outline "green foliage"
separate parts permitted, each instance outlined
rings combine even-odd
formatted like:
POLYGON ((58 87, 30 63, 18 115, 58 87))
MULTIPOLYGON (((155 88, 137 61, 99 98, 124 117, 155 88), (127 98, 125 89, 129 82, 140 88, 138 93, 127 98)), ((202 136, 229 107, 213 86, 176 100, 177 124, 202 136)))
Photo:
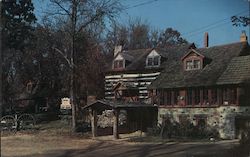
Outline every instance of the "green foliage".
POLYGON ((212 137, 213 138, 219 138, 219 134, 217 130, 206 127, 205 126, 195 125, 188 120, 179 123, 177 122, 172 122, 169 120, 165 120, 165 121, 161 128, 161 134, 162 138, 182 138, 201 139, 208 139, 212 137))
POLYGON ((233 26, 244 26, 245 27, 250 25, 250 18, 249 17, 241 16, 233 16, 232 15, 231 20, 233 24, 233 26))
POLYGON ((13 48, 17 50, 22 50, 26 47, 30 45, 31 45, 33 39, 32 31, 34 30, 34 26, 33 26, 36 20, 36 18, 33 12, 34 8, 33 4, 31 0, 3 0, 2 3, 2 12, 3 32, 3 45, 5 45, 7 49, 8 48, 13 48))

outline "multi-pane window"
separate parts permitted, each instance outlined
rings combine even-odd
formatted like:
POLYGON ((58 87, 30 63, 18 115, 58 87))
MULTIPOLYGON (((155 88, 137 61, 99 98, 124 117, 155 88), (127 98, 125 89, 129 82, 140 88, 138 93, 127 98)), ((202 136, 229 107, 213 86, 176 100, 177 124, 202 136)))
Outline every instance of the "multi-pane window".
POLYGON ((194 102, 195 100, 195 105, 199 105, 200 103, 200 89, 196 88, 194 91, 194 100, 195 98, 194 102))
POLYGON ((171 105, 171 91, 166 91, 165 95, 166 93, 166 102, 165 100, 166 105, 171 105))
POLYGON ((187 105, 192 105, 192 95, 193 93, 191 89, 188 89, 187 92, 187 105))
POLYGON ((199 60, 187 60, 186 63, 186 70, 192 70, 201 69, 201 61, 199 60))
POLYGON ((211 102, 209 103, 213 104, 216 104, 217 102, 217 89, 211 89, 211 102))
POLYGON ((191 61, 186 61, 186 70, 191 70, 193 66, 193 62, 191 61))
POLYGON ((193 63, 193 69, 200 69, 201 64, 200 61, 201 60, 194 60, 193 63))
POLYGON ((153 66, 153 57, 152 59, 151 57, 147 59, 148 63, 147 61, 147 66, 153 66))
POLYGON ((114 69, 124 68, 123 67, 123 60, 115 60, 114 63, 114 69))
POLYGON ((148 67, 153 66, 159 66, 160 64, 160 56, 156 56, 152 57, 148 57, 147 60, 147 66, 150 66, 148 67))

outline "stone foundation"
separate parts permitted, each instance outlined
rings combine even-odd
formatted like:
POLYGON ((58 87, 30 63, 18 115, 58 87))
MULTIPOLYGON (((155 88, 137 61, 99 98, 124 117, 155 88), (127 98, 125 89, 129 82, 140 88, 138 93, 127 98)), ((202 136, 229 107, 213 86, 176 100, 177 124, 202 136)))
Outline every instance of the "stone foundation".
POLYGON ((179 117, 183 115, 187 115, 186 116, 195 126, 197 122, 196 117, 197 116, 201 115, 205 117, 206 117, 206 123, 207 127, 215 128, 219 133, 221 139, 232 139, 236 138, 236 134, 235 119, 236 116, 249 116, 250 118, 250 106, 245 107, 241 106, 221 106, 219 107, 210 107, 184 108, 164 108, 159 107, 158 122, 162 123, 163 116, 164 117, 170 117, 171 120, 179 122, 179 117))

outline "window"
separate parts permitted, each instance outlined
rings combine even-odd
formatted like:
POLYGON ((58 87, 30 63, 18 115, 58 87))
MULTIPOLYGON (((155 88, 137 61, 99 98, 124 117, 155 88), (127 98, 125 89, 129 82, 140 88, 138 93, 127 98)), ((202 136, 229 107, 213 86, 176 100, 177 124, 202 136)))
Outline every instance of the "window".
POLYGON ((192 91, 193 90, 189 89, 187 91, 187 105, 192 105, 192 91))
POLYGON ((203 92, 203 102, 205 105, 209 104, 208 93, 208 89, 204 89, 203 92))
POLYGON ((159 64, 159 58, 161 57, 157 56, 155 57, 154 57, 153 61, 153 65, 156 66, 160 65, 159 64))
POLYGON ((209 103, 213 104, 216 104, 217 102, 217 89, 211 89, 211 102, 209 103))
POLYGON ((193 68, 196 69, 200 69, 200 64, 201 66, 200 61, 201 60, 194 60, 193 64, 193 68))
POLYGON ((193 62, 191 61, 187 61, 186 64, 186 70, 191 70, 193 65, 193 62))
POLYGON ((199 105, 200 103, 200 89, 196 88, 198 89, 194 89, 194 93, 195 105, 199 105))
POLYGON ((159 66, 160 64, 160 56, 155 56, 153 57, 148 57, 147 60, 147 66, 151 67, 154 66, 159 66))
POLYGON ((153 58, 148 58, 148 64, 146 65, 150 66, 153 66, 153 58))
POLYGON ((165 95, 166 93, 166 100, 165 104, 169 106, 171 105, 171 100, 172 102, 171 95, 171 91, 166 91, 165 95))
POLYGON ((123 67, 123 60, 115 60, 114 63, 114 69, 124 68, 123 67))
POLYGON ((186 70, 194 70, 201 69, 201 61, 199 60, 187 60, 186 63, 186 70))

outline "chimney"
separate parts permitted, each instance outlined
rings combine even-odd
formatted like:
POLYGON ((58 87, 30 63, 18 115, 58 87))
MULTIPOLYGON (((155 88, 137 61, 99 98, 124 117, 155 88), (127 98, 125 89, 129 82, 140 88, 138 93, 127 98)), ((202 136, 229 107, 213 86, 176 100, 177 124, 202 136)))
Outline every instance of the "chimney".
POLYGON ((209 37, 208 32, 205 32, 204 37, 204 46, 206 49, 209 45, 209 37))
POLYGON ((114 57, 120 52, 122 51, 122 46, 120 45, 116 46, 115 45, 114 52, 114 57))
POLYGON ((242 33, 240 37, 240 42, 247 42, 248 39, 247 38, 246 32, 244 31, 242 31, 242 33))

